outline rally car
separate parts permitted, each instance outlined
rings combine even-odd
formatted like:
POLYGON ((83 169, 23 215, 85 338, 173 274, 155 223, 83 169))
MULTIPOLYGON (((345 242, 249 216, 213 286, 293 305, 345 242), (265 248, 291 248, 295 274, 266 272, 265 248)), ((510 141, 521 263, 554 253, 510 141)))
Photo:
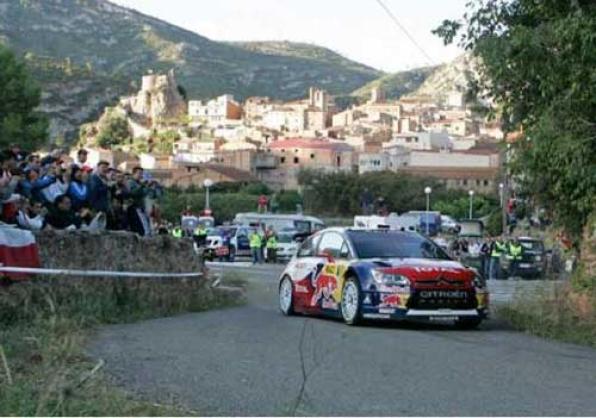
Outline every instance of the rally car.
POLYGON ((419 319, 435 321, 452 320, 459 328, 475 328, 488 316, 489 295, 483 278, 476 270, 466 267, 450 258, 439 246, 416 232, 385 230, 368 230, 345 228, 329 228, 315 234, 303 243, 280 277, 279 288, 279 302, 281 311, 286 315, 296 313, 331 316, 341 318, 348 324, 355 324, 364 319, 408 320, 419 319))

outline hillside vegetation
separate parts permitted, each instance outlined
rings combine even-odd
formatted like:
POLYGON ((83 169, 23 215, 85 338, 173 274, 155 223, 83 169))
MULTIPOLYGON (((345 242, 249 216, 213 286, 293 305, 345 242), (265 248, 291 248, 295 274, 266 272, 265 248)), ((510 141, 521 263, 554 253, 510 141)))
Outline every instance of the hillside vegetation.
POLYGON ((379 71, 351 61, 323 48, 302 44, 282 43, 234 44, 217 42, 165 22, 113 4, 105 0, 0 0, 0 41, 25 58, 33 73, 34 78, 40 82, 44 92, 42 110, 51 117, 51 128, 53 136, 63 133, 74 133, 80 124, 96 116, 105 104, 115 101, 118 96, 133 91, 141 76, 149 70, 160 71, 175 68, 178 81, 187 90, 189 98, 205 98, 231 91, 240 99, 253 95, 267 95, 277 98, 286 99, 304 96, 309 86, 314 85, 339 94, 348 93, 381 75, 379 71))
POLYGON ((424 67, 417 69, 388 74, 382 76, 368 83, 352 92, 352 95, 360 98, 369 98, 371 90, 379 86, 385 93, 387 99, 398 99, 402 96, 417 90, 438 67, 424 67))

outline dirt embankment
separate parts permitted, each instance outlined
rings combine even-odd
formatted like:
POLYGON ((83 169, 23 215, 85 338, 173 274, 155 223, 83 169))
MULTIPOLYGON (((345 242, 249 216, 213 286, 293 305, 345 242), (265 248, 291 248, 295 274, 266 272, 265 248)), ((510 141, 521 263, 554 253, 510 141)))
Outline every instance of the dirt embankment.
POLYGON ((125 232, 109 232, 95 233, 72 231, 44 231, 36 235, 42 266, 46 268, 80 269, 91 270, 124 271, 154 272, 165 273, 182 273, 199 271, 203 269, 204 265, 201 259, 193 250, 191 240, 183 239, 177 239, 164 235, 149 237, 141 237, 133 233, 125 232))

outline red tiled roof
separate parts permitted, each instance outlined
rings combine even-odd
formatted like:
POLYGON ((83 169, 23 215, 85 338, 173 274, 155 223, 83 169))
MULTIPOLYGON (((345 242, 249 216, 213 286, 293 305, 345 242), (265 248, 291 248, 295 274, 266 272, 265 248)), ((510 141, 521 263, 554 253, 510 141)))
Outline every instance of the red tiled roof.
POLYGON ((292 139, 280 140, 270 143, 268 147, 271 149, 296 148, 311 149, 324 149, 338 151, 352 151, 353 149, 350 145, 339 142, 332 142, 325 140, 317 139, 295 138, 292 139))

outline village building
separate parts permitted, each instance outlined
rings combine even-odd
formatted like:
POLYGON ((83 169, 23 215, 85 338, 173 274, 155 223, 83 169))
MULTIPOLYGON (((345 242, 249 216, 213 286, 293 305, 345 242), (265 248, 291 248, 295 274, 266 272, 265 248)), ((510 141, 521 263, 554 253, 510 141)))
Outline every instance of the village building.
POLYGON ((198 100, 191 100, 188 104, 188 117, 194 122, 205 122, 210 125, 217 124, 230 120, 240 120, 242 117, 242 106, 236 101, 232 95, 226 94, 205 102, 198 100))

